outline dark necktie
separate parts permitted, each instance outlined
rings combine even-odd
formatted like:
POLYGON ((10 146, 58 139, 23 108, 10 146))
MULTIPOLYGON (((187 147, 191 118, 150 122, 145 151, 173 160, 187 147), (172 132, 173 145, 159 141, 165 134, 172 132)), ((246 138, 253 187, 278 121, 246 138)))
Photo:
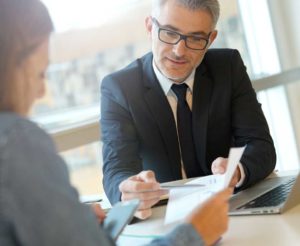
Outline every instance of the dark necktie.
POLYGON ((181 152, 181 156, 184 166, 185 171, 188 178, 191 177, 195 177, 200 175, 200 168, 197 164, 195 148, 193 139, 192 124, 192 113, 190 109, 186 100, 186 92, 188 87, 185 83, 183 84, 173 84, 172 87, 173 92, 176 94, 178 100, 177 103, 177 126, 179 138, 181 152))

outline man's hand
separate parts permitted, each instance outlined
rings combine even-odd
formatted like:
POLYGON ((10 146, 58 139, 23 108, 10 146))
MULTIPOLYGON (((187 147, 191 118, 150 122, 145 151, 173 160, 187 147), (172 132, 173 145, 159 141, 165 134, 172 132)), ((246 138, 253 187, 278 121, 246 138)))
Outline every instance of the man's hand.
POLYGON ((131 200, 136 198, 140 200, 139 210, 135 213, 136 218, 145 219, 151 216, 152 212, 151 207, 159 201, 161 196, 167 194, 168 191, 160 189, 160 184, 156 180, 154 172, 150 171, 142 171, 140 173, 125 180, 120 184, 119 188, 122 194, 121 199, 122 201, 131 200))
MULTIPOLYGON (((228 158, 225 158, 219 157, 213 161, 211 168, 213 174, 222 174, 226 172, 228 162, 228 158)), ((229 186, 231 187, 235 187, 238 182, 240 181, 241 177, 240 169, 238 166, 232 178, 229 186)))
POLYGON ((229 207, 228 200, 233 191, 232 188, 228 188, 216 194, 204 203, 202 204, 191 213, 187 219, 187 222, 192 224, 196 230, 201 236, 205 243, 205 245, 213 245, 221 236, 228 228, 228 211, 229 207))

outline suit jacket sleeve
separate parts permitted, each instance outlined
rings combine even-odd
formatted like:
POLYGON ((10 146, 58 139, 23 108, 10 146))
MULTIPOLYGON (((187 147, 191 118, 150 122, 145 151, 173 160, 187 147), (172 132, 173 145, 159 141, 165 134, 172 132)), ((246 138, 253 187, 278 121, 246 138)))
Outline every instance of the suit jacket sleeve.
POLYGON ((231 102, 232 116, 231 123, 232 121, 233 141, 235 146, 247 145, 245 152, 241 160, 242 165, 243 165, 246 177, 244 183, 241 188, 246 188, 269 175, 275 167, 276 159, 276 155, 273 141, 270 135, 267 122, 262 111, 260 103, 256 100, 256 94, 252 86, 249 78, 246 72, 246 69, 238 52, 233 50, 232 55, 231 64, 233 80, 232 96, 231 102))
POLYGON ((103 79, 101 87, 101 128, 103 144, 103 183, 106 194, 112 204, 113 204, 120 200, 119 184, 125 179, 142 171, 142 162, 139 156, 139 143, 136 130, 134 124, 134 120, 130 113, 130 108, 127 104, 126 100, 125 91, 118 82, 118 77, 110 75, 103 79))

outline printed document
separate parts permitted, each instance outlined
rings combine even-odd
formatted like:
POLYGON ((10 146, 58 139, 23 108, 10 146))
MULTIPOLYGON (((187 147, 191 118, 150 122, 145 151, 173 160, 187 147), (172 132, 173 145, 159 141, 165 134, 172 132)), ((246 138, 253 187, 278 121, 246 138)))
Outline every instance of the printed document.
POLYGON ((176 189, 171 189, 170 191, 165 220, 165 224, 168 224, 184 220, 190 213, 194 209, 200 204, 209 198, 213 194, 229 186, 232 177, 237 167, 245 148, 245 147, 239 148, 231 148, 229 153, 227 169, 225 173, 221 175, 213 175, 197 178, 185 184, 203 184, 203 187, 192 187, 190 186, 186 188, 176 189))

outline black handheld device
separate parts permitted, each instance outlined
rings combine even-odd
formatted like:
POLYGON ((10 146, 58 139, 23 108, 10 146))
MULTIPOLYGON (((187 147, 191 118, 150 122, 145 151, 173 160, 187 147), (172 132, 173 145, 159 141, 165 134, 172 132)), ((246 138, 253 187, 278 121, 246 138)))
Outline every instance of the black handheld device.
POLYGON ((118 237, 124 228, 132 219, 136 210, 138 209, 139 203, 140 203, 138 199, 134 199, 134 200, 125 201, 123 202, 119 202, 112 207, 109 211, 106 218, 104 219, 103 226, 104 230, 108 232, 110 236, 113 240, 117 240, 118 237))

